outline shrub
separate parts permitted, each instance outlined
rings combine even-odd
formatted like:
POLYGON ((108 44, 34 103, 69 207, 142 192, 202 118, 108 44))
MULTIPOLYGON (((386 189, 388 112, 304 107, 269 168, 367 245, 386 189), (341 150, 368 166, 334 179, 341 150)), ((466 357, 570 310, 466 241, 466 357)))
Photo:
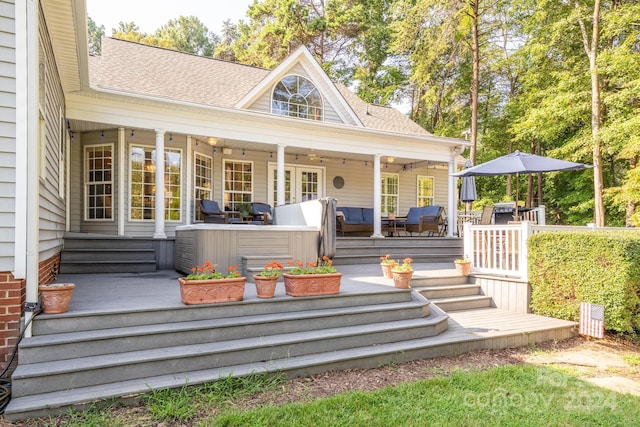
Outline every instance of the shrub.
POLYGON ((528 241, 529 249, 529 275, 532 291, 531 307, 535 313, 575 321, 579 321, 579 303, 586 302, 605 305, 605 328, 616 332, 629 333, 640 328, 640 234, 634 231, 622 232, 603 232, 559 233, 541 233, 530 237, 528 241))

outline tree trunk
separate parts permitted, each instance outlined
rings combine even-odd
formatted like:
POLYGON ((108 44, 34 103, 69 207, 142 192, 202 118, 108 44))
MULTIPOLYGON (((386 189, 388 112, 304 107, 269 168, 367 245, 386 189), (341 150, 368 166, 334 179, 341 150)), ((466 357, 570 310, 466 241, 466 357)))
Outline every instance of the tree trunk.
POLYGON ((600 92, 600 85, 597 64, 597 60, 599 40, 599 24, 601 0, 595 0, 593 14, 592 30, 591 41, 590 41, 583 21, 580 15, 580 4, 576 1, 575 5, 578 12, 578 21, 582 34, 584 47, 589 60, 591 79, 592 116, 591 120, 592 130, 593 160, 594 186, 594 221, 597 227, 603 227, 605 224, 605 214, 603 196, 603 178, 601 144, 599 133, 599 129, 602 122, 600 92))
POLYGON ((472 82, 471 105, 472 114, 471 121, 471 140, 472 144, 471 149, 470 158, 473 164, 476 165, 476 157, 478 130, 478 99, 480 71, 479 38, 479 0, 471 0, 470 4, 472 9, 472 37, 473 73, 472 82))
MULTIPOLYGON (((629 200, 626 205, 625 220, 625 226, 630 227, 634 226, 631 219, 635 212, 636 205, 633 200, 629 200)), ((629 160, 629 170, 631 171, 636 168, 638 159, 636 155, 629 160)))

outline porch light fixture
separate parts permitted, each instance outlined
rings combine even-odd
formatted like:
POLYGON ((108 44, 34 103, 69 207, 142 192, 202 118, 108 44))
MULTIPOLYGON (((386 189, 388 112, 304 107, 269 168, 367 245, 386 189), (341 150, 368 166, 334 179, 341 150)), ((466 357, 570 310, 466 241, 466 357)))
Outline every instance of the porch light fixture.
POLYGON ((208 137, 207 141, 210 146, 215 146, 217 144, 218 140, 216 138, 212 137, 208 137))
POLYGON ((100 135, 101 140, 104 140, 104 132, 102 129, 101 133, 101 137, 100 135))
POLYGON ((243 149, 242 154, 243 158, 245 155, 245 149, 243 149))
POLYGON ((393 158, 395 157, 389 156, 387 158, 387 162, 389 163, 393 163, 395 159, 393 158))
POLYGON ((298 154, 296 154, 295 159, 296 163, 298 160, 298 154))
POLYGON ((273 158, 273 152, 270 152, 270 158, 273 158))
POLYGON ((346 159, 343 159, 342 165, 345 166, 346 166, 346 159))
POLYGON ((365 167, 368 167, 368 161, 365 161, 365 167))
POLYGON ((173 141, 172 134, 171 132, 170 135, 169 142, 171 143, 173 141))
POLYGON ((130 138, 134 139, 133 138, 135 137, 133 128, 131 131, 130 138))

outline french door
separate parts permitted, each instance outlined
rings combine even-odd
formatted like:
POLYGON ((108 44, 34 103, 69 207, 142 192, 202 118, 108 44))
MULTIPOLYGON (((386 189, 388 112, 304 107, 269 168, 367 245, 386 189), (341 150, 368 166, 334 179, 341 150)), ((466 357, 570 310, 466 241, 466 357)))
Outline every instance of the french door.
MULTIPOLYGON (((290 165, 285 165, 285 204, 296 203, 304 201, 312 200, 324 197, 324 175, 325 169, 322 167, 290 165)), ((275 163, 269 163, 268 170, 268 184, 269 204, 275 207, 277 200, 277 175, 275 163)))

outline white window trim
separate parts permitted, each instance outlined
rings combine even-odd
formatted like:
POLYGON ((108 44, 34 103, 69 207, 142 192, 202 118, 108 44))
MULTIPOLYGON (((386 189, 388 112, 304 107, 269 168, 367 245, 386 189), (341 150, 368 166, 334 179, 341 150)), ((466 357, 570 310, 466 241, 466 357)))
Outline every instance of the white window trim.
POLYGON ((84 195, 83 210, 84 221, 89 222, 115 222, 115 209, 114 200, 115 196, 114 191, 114 186, 113 182, 114 174, 115 148, 113 143, 103 143, 99 144, 95 144, 85 145, 83 148, 83 191, 84 195), (111 218, 88 218, 88 185, 91 183, 88 181, 87 158, 87 149, 95 147, 110 147, 112 156, 111 169, 111 181, 103 181, 103 183, 111 182, 112 192, 112 204, 111 206, 112 214, 111 218))
POLYGON ((418 191, 420 187, 419 188, 420 179, 423 178, 427 178, 432 180, 432 189, 433 195, 429 198, 431 198, 431 205, 435 205, 435 176, 429 175, 417 175, 416 178, 416 206, 420 206, 419 202, 420 198, 418 191))
MULTIPOLYGON (((152 152, 156 149, 155 145, 142 144, 133 142, 129 142, 127 150, 128 183, 128 221, 136 223, 151 222, 155 222, 155 219, 134 219, 131 217, 132 207, 132 192, 131 190, 132 182, 131 153, 132 147, 151 148, 152 152)), ((178 152, 180 155, 180 188, 182 193, 184 179, 183 156, 183 149, 179 148, 167 147, 165 145, 165 156, 167 152, 178 152)), ((181 205, 179 211, 180 215, 178 220, 164 220, 168 223, 181 223, 183 214, 183 197, 179 197, 181 205)), ((155 204, 154 209, 155 211, 155 204)))
POLYGON ((227 193, 236 193, 234 192, 230 192, 226 190, 226 178, 225 174, 226 170, 226 163, 249 163, 251 166, 251 192, 249 193, 242 192, 242 194, 250 194, 252 202, 254 200, 255 182, 255 166, 253 161, 234 159, 223 159, 222 172, 221 170, 222 177, 221 181, 222 187, 222 200, 220 204, 220 208, 224 210, 225 208, 225 197, 227 193))
MULTIPOLYGON (((400 206, 399 207, 400 199, 400 174, 398 173, 386 172, 381 172, 381 179, 382 179, 386 176, 393 176, 397 177, 397 193, 395 194, 396 200, 396 210, 399 210, 400 206)), ((386 196, 393 195, 387 193, 381 192, 381 197, 386 196)), ((382 213, 390 213, 383 210, 382 213)), ((384 210, 384 207, 381 202, 382 209, 383 208, 384 210)), ((394 212, 397 214, 400 212, 394 212)), ((382 189, 384 192, 384 187, 382 189)))
MULTIPOLYGON (((212 200, 213 196, 214 174, 214 161, 213 157, 199 152, 194 152, 193 163, 193 203, 195 203, 197 199, 197 195, 198 191, 209 191, 209 200, 212 200), (207 190, 206 188, 196 186, 197 170, 197 163, 198 157, 203 157, 211 162, 211 173, 209 179, 211 184, 211 188, 207 190)), ((196 220, 198 213, 197 205, 193 211, 194 222, 196 220)))

